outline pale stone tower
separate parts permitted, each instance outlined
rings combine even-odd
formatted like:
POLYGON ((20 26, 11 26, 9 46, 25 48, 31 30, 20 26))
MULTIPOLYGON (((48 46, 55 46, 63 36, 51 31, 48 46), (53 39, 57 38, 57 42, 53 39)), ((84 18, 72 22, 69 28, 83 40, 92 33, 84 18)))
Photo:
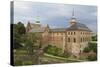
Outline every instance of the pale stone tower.
POLYGON ((74 10, 73 8, 72 15, 72 16, 70 20, 69 19, 70 25, 71 26, 76 23, 77 23, 77 20, 74 15, 74 10))
POLYGON ((73 9, 72 16, 72 17, 69 22, 70 23, 70 27, 68 28, 67 29, 67 47, 66 45, 68 53, 70 53, 70 54, 75 56, 78 57, 79 57, 82 52, 83 52, 84 48, 88 46, 88 42, 92 40, 90 40, 91 38, 90 34, 91 36, 91 31, 86 25, 81 23, 75 18, 74 14, 74 10, 73 9))

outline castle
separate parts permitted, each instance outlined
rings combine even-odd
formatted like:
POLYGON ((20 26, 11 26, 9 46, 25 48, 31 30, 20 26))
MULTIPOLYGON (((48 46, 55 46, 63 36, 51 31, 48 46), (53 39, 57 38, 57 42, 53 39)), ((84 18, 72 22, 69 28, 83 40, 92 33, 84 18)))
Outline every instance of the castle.
POLYGON ((36 23, 32 23, 28 22, 26 29, 26 32, 29 33, 36 32, 41 33, 43 44, 45 46, 47 46, 49 44, 57 47, 62 49, 62 52, 67 52, 73 55, 78 57, 81 52, 83 52, 84 48, 88 46, 88 42, 91 41, 92 31, 85 25, 81 23, 79 23, 79 22, 75 17, 73 13, 72 16, 70 20, 69 19, 70 26, 67 28, 59 28, 51 29, 48 24, 44 26, 43 27, 40 23, 40 21, 36 21, 36 23))

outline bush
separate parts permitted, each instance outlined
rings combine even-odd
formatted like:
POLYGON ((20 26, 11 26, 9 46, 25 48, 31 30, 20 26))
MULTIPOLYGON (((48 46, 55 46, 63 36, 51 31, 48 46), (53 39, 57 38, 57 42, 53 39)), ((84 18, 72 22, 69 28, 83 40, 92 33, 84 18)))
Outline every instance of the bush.
POLYGON ((88 47, 84 48, 84 50, 82 51, 86 52, 90 52, 91 50, 95 52, 96 54, 97 52, 97 43, 88 43, 88 47))
POLYGON ((32 65, 33 64, 32 61, 23 61, 24 65, 32 65))
POLYGON ((44 50, 45 52, 51 54, 56 55, 60 55, 61 52, 62 54, 62 50, 59 48, 58 48, 55 46, 48 45, 44 50))
POLYGON ((96 61, 97 60, 97 56, 88 56, 87 60, 88 59, 90 61, 96 61))
POLYGON ((22 65, 22 61, 20 60, 15 60, 14 65, 17 66, 22 65))
POLYGON ((87 52, 85 53, 89 52, 90 52, 90 51, 89 47, 85 47, 87 48, 84 48, 83 52, 87 52))
POLYGON ((29 62, 28 60, 26 61, 22 60, 24 61, 20 60, 16 60, 14 64, 15 66, 26 65, 32 65, 33 64, 31 60, 29 62))
POLYGON ((56 56, 65 57, 69 57, 69 54, 65 53, 62 53, 62 49, 61 48, 57 48, 56 46, 49 45, 44 49, 44 53, 45 52, 49 54, 51 54, 56 56))
POLYGON ((97 41, 97 35, 93 36, 92 37, 92 41, 97 41))

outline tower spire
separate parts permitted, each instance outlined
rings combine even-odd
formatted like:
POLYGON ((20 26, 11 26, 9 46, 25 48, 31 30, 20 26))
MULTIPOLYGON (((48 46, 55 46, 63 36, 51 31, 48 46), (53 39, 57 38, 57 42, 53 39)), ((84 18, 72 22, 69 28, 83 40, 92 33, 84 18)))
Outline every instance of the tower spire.
POLYGON ((74 16, 74 9, 73 7, 72 16, 73 18, 74 16))
POLYGON ((72 11, 72 16, 70 20, 70 24, 71 26, 75 24, 76 24, 77 20, 75 17, 74 12, 74 7, 72 11))

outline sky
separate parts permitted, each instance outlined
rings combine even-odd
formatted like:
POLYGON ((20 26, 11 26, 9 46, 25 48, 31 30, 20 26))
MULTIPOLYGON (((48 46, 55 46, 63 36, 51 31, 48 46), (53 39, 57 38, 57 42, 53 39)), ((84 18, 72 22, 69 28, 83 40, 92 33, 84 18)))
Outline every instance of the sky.
POLYGON ((95 33, 97 32, 97 8, 96 6, 80 5, 67 4, 63 4, 47 3, 39 2, 23 1, 15 1, 14 4, 14 23, 18 23, 19 21, 25 24, 25 26, 28 22, 29 20, 31 23, 35 23, 36 20, 39 20, 41 24, 46 25, 44 24, 48 24, 50 27, 51 28, 68 28, 66 27, 70 26, 69 21, 72 16, 73 8, 74 10, 74 16, 77 18, 78 22, 86 25, 95 33))

